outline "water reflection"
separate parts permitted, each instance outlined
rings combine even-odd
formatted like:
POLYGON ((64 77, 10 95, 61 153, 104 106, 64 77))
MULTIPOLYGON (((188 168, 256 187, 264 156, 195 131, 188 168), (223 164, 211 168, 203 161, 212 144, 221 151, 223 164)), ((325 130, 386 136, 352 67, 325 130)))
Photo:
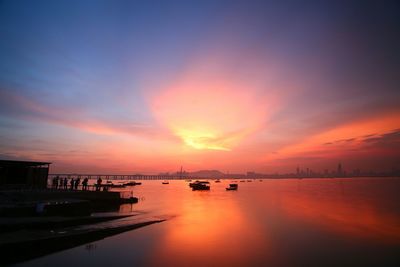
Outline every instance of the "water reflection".
MULTIPOLYGON (((164 232, 154 249, 157 257, 151 259, 150 263, 155 266, 163 263, 201 266, 209 264, 211 258, 216 265, 234 266, 257 265, 261 263, 284 265, 323 260, 323 255, 335 254, 335 250, 345 254, 359 248, 356 244, 372 244, 365 249, 379 248, 379 243, 392 244, 396 247, 400 242, 400 218, 397 194, 393 188, 399 189, 399 180, 378 181, 372 180, 358 181, 336 179, 332 180, 293 180, 267 181, 263 184, 244 184, 234 196, 222 190, 223 186, 213 185, 213 191, 200 193, 187 191, 191 195, 184 195, 185 202, 170 202, 170 206, 165 208, 180 214, 179 219, 165 227, 164 232), (312 259, 301 259, 293 262, 290 256, 299 257, 297 250, 303 252, 303 258, 307 255, 303 249, 311 251, 324 250, 317 255, 310 254, 312 259), (349 242, 354 242, 349 248, 341 245, 349 242)), ((173 195, 169 195, 168 199, 173 199, 173 195)), ((346 258, 341 259, 346 263, 346 258)))
MULTIPOLYGON (((287 194, 281 198, 282 207, 287 214, 297 220, 302 220, 317 227, 323 227, 327 230, 332 231, 344 235, 349 235, 360 238, 373 239, 374 241, 385 242, 400 243, 400 218, 399 213, 394 210, 389 212, 385 206, 387 202, 385 198, 374 198, 366 196, 361 199, 356 199, 352 193, 344 194, 346 193, 337 194, 333 191, 326 191, 302 190, 292 194, 287 194)), ((342 190, 346 186, 342 185, 339 189, 342 190)))
POLYGON ((307 224, 314 227, 323 227, 325 231, 331 231, 337 234, 350 235, 360 238, 374 239, 374 241, 400 243, 400 205, 397 191, 399 187, 399 180, 389 180, 385 181, 370 180, 366 181, 338 180, 301 180, 267 181, 267 188, 252 190, 251 199, 245 199, 246 204, 253 207, 251 213, 275 212, 274 216, 278 216, 288 221, 294 220, 298 223, 307 224), (371 186, 365 186, 366 182, 371 186))
POLYGON ((154 249, 158 257, 152 259, 151 264, 157 266, 167 262, 173 263, 171 259, 177 264, 181 266, 187 266, 191 265, 204 266, 209 265, 212 258, 215 264, 223 262, 216 259, 223 259, 224 264, 231 266, 244 266, 252 258, 256 256, 257 252, 254 247, 262 247, 264 251, 264 256, 268 255, 269 247, 268 240, 263 234, 263 229, 255 223, 249 224, 247 218, 244 217, 240 207, 235 199, 230 197, 221 197, 215 201, 210 201, 209 192, 194 192, 194 196, 182 204, 179 219, 174 223, 168 224, 160 241, 154 249), (241 253, 242 257, 232 257, 241 253), (245 240, 239 237, 246 236, 245 240))
POLYGON ((89 255, 82 256, 83 246, 26 263, 30 266, 53 265, 69 266, 74 265, 101 265, 107 262, 120 266, 309 266, 400 266, 400 262, 397 255, 400 248, 400 179, 315 179, 291 180, 265 180, 264 182, 240 183, 238 191, 226 191, 225 187, 232 181, 223 181, 212 184, 211 190, 206 192, 192 192, 184 181, 171 181, 167 187, 158 181, 147 181, 141 186, 127 189, 142 199, 138 204, 121 206, 120 213, 140 212, 146 216, 168 216, 169 220, 163 223, 115 236, 96 243, 96 249, 89 255), (75 261, 71 254, 78 255, 75 261))

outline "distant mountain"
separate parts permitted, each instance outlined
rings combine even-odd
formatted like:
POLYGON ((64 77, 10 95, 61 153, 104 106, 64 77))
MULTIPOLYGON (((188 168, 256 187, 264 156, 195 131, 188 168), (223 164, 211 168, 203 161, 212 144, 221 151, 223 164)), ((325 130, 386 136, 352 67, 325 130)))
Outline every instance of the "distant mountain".
POLYGON ((189 175, 193 177, 194 177, 215 178, 219 178, 224 176, 224 173, 221 172, 217 170, 198 170, 200 171, 190 172, 189 175))

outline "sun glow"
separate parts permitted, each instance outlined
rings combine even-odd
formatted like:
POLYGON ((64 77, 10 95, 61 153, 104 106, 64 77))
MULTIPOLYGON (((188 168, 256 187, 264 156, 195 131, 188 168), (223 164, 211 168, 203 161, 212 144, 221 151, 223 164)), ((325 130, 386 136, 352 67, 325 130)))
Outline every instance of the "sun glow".
POLYGON ((152 108, 156 118, 172 132, 176 136, 180 138, 185 145, 198 150, 218 150, 229 151, 239 144, 242 139, 259 128, 265 120, 266 113, 264 109, 266 105, 257 99, 255 91, 251 86, 238 82, 223 77, 217 80, 210 81, 206 78, 193 78, 193 74, 187 76, 163 90, 152 100, 152 108), (243 88, 248 88, 248 90, 243 90, 243 88))
POLYGON ((177 134, 184 142, 187 145, 196 149, 222 150, 226 151, 230 151, 231 149, 227 147, 226 141, 224 140, 219 140, 217 136, 214 134, 210 132, 198 132, 190 131, 182 129, 182 130, 178 131, 177 134))

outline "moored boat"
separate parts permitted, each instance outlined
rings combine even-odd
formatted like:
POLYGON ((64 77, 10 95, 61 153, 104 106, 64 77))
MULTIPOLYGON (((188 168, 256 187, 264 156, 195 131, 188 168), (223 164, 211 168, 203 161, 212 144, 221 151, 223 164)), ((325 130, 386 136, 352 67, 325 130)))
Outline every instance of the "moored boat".
POLYGON ((193 191, 198 190, 210 190, 210 186, 208 181, 197 181, 193 183, 192 182, 190 187, 191 187, 193 191))
POLYGON ((102 185, 101 186, 101 187, 116 188, 123 188, 126 186, 123 184, 115 184, 110 181, 107 181, 106 184, 102 185))
POLYGON ((238 184, 229 184, 229 187, 226 188, 227 191, 233 190, 237 190, 238 188, 238 184))
POLYGON ((201 181, 197 180, 194 182, 189 183, 189 187, 193 187, 193 185, 194 185, 200 182, 201 181))
POLYGON ((127 183, 123 184, 126 186, 133 186, 140 185, 143 183, 139 182, 132 181, 127 183))

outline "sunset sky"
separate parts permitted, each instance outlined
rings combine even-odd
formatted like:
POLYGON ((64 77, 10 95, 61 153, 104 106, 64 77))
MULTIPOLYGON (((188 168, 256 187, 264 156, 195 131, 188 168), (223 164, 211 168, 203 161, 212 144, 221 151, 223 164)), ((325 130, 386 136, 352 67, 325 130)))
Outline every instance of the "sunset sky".
POLYGON ((40 160, 52 162, 51 172, 114 173, 152 173, 177 171, 182 165, 185 170, 216 169, 225 172, 294 172, 297 166, 317 170, 334 169, 340 161, 346 170, 391 170, 400 166, 400 5, 398 1, 324 1, 213 1, 7 1, 0 1, 0 159, 40 160))

